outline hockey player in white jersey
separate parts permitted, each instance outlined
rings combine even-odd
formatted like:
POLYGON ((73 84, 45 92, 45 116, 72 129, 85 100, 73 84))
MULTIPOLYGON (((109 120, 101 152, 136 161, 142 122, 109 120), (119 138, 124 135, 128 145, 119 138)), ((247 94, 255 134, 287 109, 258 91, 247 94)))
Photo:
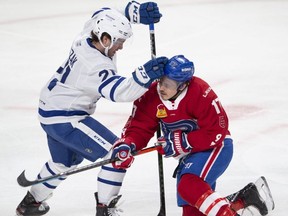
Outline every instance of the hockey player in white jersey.
MULTIPOLYGON (((44 178, 53 174, 73 169, 85 159, 92 161, 105 157, 118 137, 107 128, 91 116, 95 111, 97 101, 102 97, 115 102, 131 102, 142 96, 153 81, 164 74, 163 68, 167 61, 167 57, 160 57, 149 61, 135 69, 130 78, 119 76, 114 60, 116 52, 122 49, 124 43, 132 34, 131 23, 138 23, 147 24, 159 22, 162 16, 156 3, 152 2, 140 3, 133 1, 128 3, 123 14, 113 9, 103 8, 94 13, 91 19, 87 21, 82 31, 73 42, 68 58, 43 88, 40 95, 39 106, 39 119, 42 127, 47 134, 48 145, 52 157, 43 167, 39 173, 38 178, 44 178)), ((114 216, 118 215, 115 205, 119 198, 118 194, 126 171, 115 169, 111 166, 106 166, 101 169, 98 178, 98 191, 95 195, 97 203, 97 211, 96 216, 114 216), (109 175, 116 172, 116 175, 109 175)), ((52 196, 53 192, 65 178, 59 178, 45 183, 32 186, 16 209, 17 215, 29 216, 34 215, 44 215, 49 211, 49 207, 45 201, 52 196)))

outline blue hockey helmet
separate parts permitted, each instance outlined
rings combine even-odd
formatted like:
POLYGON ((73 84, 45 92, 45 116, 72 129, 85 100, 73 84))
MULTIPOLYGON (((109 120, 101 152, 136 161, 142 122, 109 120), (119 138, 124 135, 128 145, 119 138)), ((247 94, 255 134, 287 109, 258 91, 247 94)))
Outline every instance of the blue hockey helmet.
POLYGON ((170 59, 168 61, 164 68, 164 74, 169 78, 175 81, 180 82, 184 82, 188 81, 193 77, 194 71, 194 64, 182 55, 177 55, 175 56, 174 56, 170 59))

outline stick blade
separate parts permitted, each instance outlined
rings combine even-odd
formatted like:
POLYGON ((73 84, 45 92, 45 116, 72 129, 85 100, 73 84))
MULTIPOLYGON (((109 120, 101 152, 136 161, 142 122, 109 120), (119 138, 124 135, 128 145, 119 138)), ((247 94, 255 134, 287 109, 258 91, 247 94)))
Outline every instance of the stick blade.
POLYGON ((28 180, 27 179, 25 175, 25 170, 18 176, 17 180, 18 184, 23 187, 27 187, 32 185, 34 183, 28 180))

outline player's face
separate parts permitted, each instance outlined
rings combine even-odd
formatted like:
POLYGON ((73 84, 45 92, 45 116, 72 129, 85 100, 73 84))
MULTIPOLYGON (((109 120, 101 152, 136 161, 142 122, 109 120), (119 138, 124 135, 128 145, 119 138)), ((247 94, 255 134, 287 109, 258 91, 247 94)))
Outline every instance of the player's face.
POLYGON ((108 54, 109 57, 113 57, 116 53, 117 51, 123 49, 123 45, 125 41, 124 39, 117 39, 114 43, 112 47, 109 49, 108 54))
POLYGON ((163 100, 167 100, 171 98, 175 95, 176 95, 179 85, 180 84, 173 80, 172 80, 165 76, 161 78, 160 79, 158 83, 159 85, 159 89, 160 95, 163 100))

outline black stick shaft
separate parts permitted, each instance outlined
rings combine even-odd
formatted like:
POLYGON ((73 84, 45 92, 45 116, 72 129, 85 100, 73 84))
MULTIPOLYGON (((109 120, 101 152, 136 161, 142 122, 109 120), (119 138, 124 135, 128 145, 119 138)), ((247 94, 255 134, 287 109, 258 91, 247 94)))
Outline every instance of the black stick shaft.
MULTIPOLYGON (((160 209, 158 215, 159 216, 166 216, 166 211, 165 196, 164 177, 163 163, 163 159, 162 155, 158 153, 158 166, 159 180, 160 198, 160 209)), ((155 38, 154 23, 153 23, 149 25, 150 39, 151 53, 151 57, 152 59, 156 58, 156 47, 155 38)), ((157 140, 161 135, 161 131, 160 124, 157 130, 157 140)))
MULTIPOLYGON (((25 170, 18 176, 17 181, 20 186, 25 187, 31 186, 37 184, 49 181, 55 179, 59 178, 64 177, 78 173, 95 168, 114 162, 120 160, 117 158, 111 158, 113 159, 108 159, 98 162, 92 163, 88 165, 83 166, 78 168, 60 173, 40 179, 33 180, 31 181, 26 178, 25 174, 25 170)), ((160 147, 158 146, 160 145, 154 145, 156 146, 149 147, 132 153, 133 156, 135 156, 150 152, 155 150, 160 147)))

